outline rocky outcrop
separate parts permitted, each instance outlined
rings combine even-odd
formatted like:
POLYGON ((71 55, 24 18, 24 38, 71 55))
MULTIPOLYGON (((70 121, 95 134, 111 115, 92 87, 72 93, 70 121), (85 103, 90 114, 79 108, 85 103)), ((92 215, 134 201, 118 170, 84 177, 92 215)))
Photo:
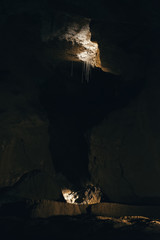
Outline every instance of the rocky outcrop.
POLYGON ((139 206, 122 204, 112 203, 99 203, 101 204, 92 205, 91 208, 91 213, 92 215, 101 216, 115 217, 130 216, 136 216, 153 217, 159 217, 160 215, 160 207, 158 206, 139 206))
POLYGON ((8 195, 9 196, 13 196, 21 198, 38 199, 52 199, 57 200, 61 195, 61 191, 56 178, 54 169, 49 149, 48 124, 37 116, 33 116, 23 121, 14 123, 4 123, 3 129, 1 125, 1 140, 0 163, 0 181, 1 193, 5 193, 6 199, 8 195), (5 187, 9 187, 5 192, 5 187))
POLYGON ((35 200, 42 199, 46 199, 55 200, 60 199, 61 195, 61 192, 60 183, 57 179, 56 175, 55 174, 39 170, 34 170, 32 171, 27 173, 22 176, 16 184, 15 184, 7 191, 7 195, 9 196, 13 196, 17 198, 22 198, 35 200))
POLYGON ((35 202, 33 206, 32 205, 32 203, 30 203, 32 207, 31 208, 32 209, 30 215, 31 213, 32 218, 47 218, 53 216, 74 216, 91 214, 87 216, 99 216, 112 217, 133 216, 157 217, 159 217, 160 215, 160 207, 158 206, 140 206, 128 205, 113 203, 102 203, 90 205, 91 206, 85 205, 78 205, 65 203, 61 202, 51 201, 42 200, 44 201, 35 202))
POLYGON ((66 215, 71 216, 85 214, 87 213, 87 209, 86 211, 88 205, 79 205, 71 204, 60 202, 51 201, 45 200, 47 201, 42 201, 35 203, 35 207, 33 208, 32 213, 31 212, 32 217, 36 218, 38 217, 43 218, 47 218, 53 216, 62 215, 66 215))

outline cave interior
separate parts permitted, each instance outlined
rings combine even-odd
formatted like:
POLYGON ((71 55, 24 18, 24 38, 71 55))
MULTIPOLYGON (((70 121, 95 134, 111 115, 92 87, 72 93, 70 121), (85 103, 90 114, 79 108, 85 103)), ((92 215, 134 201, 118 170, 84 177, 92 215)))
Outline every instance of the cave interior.
MULTIPOLYGON (((129 216, 160 217, 160 191, 159 187, 160 179, 160 129, 159 125, 160 119, 160 76, 159 72, 160 8, 158 1, 144 0, 98 0, 33 0, 23 1, 1 0, 0 7, 0 135, 0 228, 6 233, 16 234, 21 225, 24 235, 38 239, 41 234, 45 237, 54 236, 62 236, 58 230, 50 230, 54 225, 59 229, 65 224, 65 229, 68 234, 73 231, 73 239, 76 235, 72 228, 75 216, 77 222, 76 229, 86 231, 93 222, 96 230, 99 219, 93 220, 93 216, 104 215, 115 217, 129 216), (31 228, 34 223, 37 229, 31 228), (112 205, 115 210, 110 211, 112 205)), ((102 236, 107 230, 112 240, 120 234, 119 230, 110 230, 108 221, 95 236, 102 236)), ((131 238, 136 239, 137 230, 133 229, 131 238)), ((93 238, 94 230, 91 235, 90 231, 87 236, 93 238)), ((146 239, 146 235, 139 233, 142 238, 146 239)), ((124 240, 129 237, 125 232, 124 240)), ((130 225, 133 220, 126 220, 130 225)), ((141 220, 147 224, 149 220, 141 220)), ((140 220, 136 220, 137 224, 141 224, 140 220)))

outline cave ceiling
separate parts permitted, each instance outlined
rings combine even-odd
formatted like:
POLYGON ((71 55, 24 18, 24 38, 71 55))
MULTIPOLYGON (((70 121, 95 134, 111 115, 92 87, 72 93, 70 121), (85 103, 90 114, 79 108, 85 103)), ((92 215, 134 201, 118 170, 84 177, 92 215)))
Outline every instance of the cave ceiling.
POLYGON ((71 33, 77 35, 82 32, 85 27, 89 26, 90 39, 92 43, 98 44, 98 58, 92 66, 100 67, 103 71, 112 73, 118 75, 122 75, 125 79, 129 80, 135 77, 143 78, 144 74, 144 69, 146 62, 146 56, 152 47, 152 30, 158 27, 160 23, 159 16, 157 8, 158 4, 154 1, 130 1, 124 0, 120 2, 116 0, 112 1, 93 1, 89 0, 73 1, 66 0, 54 1, 50 0, 46 1, 14 1, 9 0, 1 2, 1 20, 2 26, 6 19, 10 16, 25 14, 34 15, 40 23, 41 27, 41 40, 44 44, 44 56, 41 58, 47 58, 51 65, 53 66, 61 61, 82 61, 85 57, 85 49, 84 45, 75 39, 71 39, 71 33), (70 37, 66 38, 68 33, 70 37))

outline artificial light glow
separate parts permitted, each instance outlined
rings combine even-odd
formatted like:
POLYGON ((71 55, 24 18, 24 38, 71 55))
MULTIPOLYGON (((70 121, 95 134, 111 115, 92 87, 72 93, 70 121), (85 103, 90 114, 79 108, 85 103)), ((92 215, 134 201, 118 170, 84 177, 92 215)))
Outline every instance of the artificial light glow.
POLYGON ((101 63, 100 59, 99 52, 98 44, 94 42, 91 41, 91 34, 89 25, 89 21, 86 25, 79 29, 79 25, 77 24, 72 24, 72 25, 68 27, 67 31, 62 37, 61 35, 61 39, 66 39, 67 41, 71 41, 73 45, 74 44, 76 43, 80 46, 80 50, 77 54, 78 59, 85 63, 85 72, 86 78, 88 81, 90 69, 92 67, 101 67, 101 63))
POLYGON ((72 191, 69 189, 63 189, 62 192, 63 196, 67 203, 77 204, 76 201, 76 200, 78 197, 77 193, 72 191))
POLYGON ((88 24, 79 32, 78 37, 80 40, 81 45, 84 47, 84 51, 77 54, 77 55, 80 60, 89 64, 93 67, 97 66, 96 65, 96 61, 98 49, 98 44, 91 41, 91 34, 89 26, 89 24, 88 24))
POLYGON ((63 189, 62 192, 63 196, 67 203, 76 204, 93 204, 100 203, 101 199, 101 192, 99 188, 92 186, 94 185, 89 185, 85 189, 76 192, 69 189, 63 189))

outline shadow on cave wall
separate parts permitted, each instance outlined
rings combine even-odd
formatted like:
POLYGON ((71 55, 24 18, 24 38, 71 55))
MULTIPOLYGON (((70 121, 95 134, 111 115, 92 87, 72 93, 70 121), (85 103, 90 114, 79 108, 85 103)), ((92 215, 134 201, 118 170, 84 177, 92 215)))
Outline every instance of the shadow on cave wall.
POLYGON ((41 101, 47 113, 50 123, 49 131, 50 139, 50 147, 56 171, 65 175, 70 182, 75 184, 78 186, 82 185, 87 182, 90 178, 88 170, 88 155, 89 147, 87 143, 87 133, 93 126, 97 124, 112 111, 116 109, 121 108, 129 103, 129 101, 135 97, 144 87, 144 81, 138 82, 124 82, 122 78, 109 73, 105 73, 98 69, 92 69, 90 73, 90 78, 89 82, 82 78, 83 64, 77 63, 64 62, 57 67, 52 78, 43 84, 41 91, 41 101), (73 73, 71 69, 73 63, 73 73))

